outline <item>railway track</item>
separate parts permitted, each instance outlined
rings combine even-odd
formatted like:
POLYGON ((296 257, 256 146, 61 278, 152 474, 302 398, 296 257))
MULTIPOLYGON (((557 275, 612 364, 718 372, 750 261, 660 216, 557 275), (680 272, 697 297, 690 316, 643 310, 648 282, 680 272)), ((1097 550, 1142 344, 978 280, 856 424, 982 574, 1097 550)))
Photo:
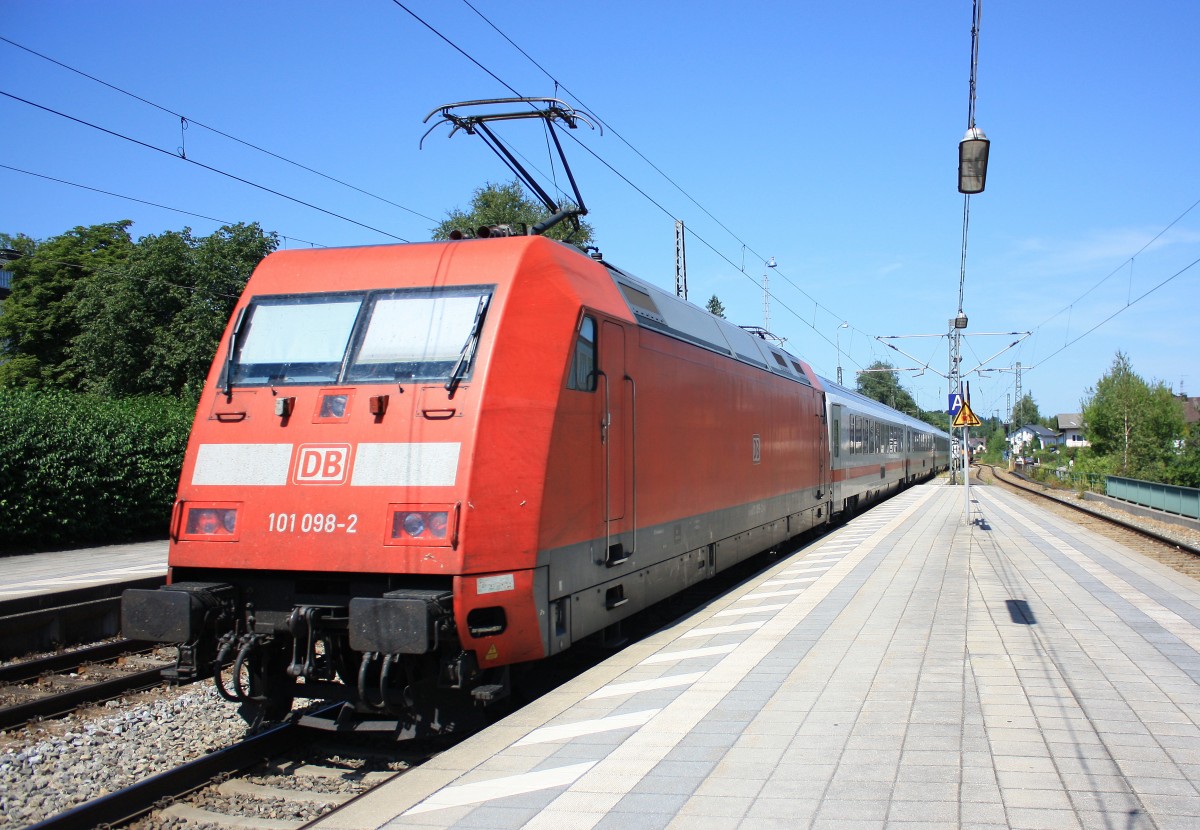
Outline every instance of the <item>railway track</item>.
POLYGON ((1133 516, 1119 517, 1080 501, 1071 490, 1061 493, 990 465, 978 465, 976 469, 983 483, 994 481, 1042 504, 1060 515, 1067 517, 1193 578, 1200 579, 1200 546, 1165 527, 1160 529, 1151 525, 1150 521, 1133 516))
POLYGON ((169 664, 166 658, 154 658, 155 647, 142 642, 117 640, 67 652, 6 664, 0 667, 0 731, 16 728, 38 719, 65 715, 85 705, 102 702, 162 685, 161 670, 169 664))
MULTIPOLYGON (((400 742, 367 735, 350 736, 305 728, 299 718, 237 742, 47 818, 39 816, 28 826, 50 830, 70 830, 103 825, 145 830, 180 826, 182 822, 207 827, 252 827, 281 830, 298 828, 395 775, 416 766, 469 734, 400 742)), ((764 554, 749 560, 627 621, 622 634, 630 640, 638 640, 773 563, 774 557, 764 554)), ((520 684, 523 694, 501 716, 612 655, 615 645, 598 637, 542 664, 520 684)), ((322 715, 336 706, 308 714, 322 715)), ((143 740, 131 731, 129 740, 143 740)))
MULTIPOLYGON (((371 788, 423 762, 462 738, 408 741, 400 745, 377 737, 347 736, 306 728, 298 717, 253 735, 235 744, 32 824, 30 830, 85 830, 89 828, 124 826, 137 830, 176 826, 182 821, 212 827, 297 829, 371 788)), ((335 704, 311 713, 324 716, 339 708, 335 704)))
MULTIPOLYGON (((178 827, 184 822, 209 827, 299 828, 395 775, 416 766, 469 734, 400 742, 367 734, 354 736, 308 729, 296 719, 243 740, 240 734, 194 761, 181 764, 145 764, 159 771, 113 791, 50 816, 38 809, 25 826, 57 830, 101 826, 123 826, 138 830, 178 827)), ((541 663, 520 686, 523 692, 499 717, 609 657, 622 641, 642 638, 774 563, 776 557, 764 552, 626 621, 622 629, 575 645, 568 653, 541 663)), ((181 757, 159 747, 159 738, 148 739, 145 732, 120 732, 110 727, 103 733, 105 742, 136 741, 138 746, 153 747, 161 761, 181 757)), ((119 764, 124 767, 143 766, 139 756, 131 752, 119 764)), ((86 754, 108 758, 109 752, 94 745, 86 754)), ((808 545, 818 534, 811 534, 788 549, 808 545)))

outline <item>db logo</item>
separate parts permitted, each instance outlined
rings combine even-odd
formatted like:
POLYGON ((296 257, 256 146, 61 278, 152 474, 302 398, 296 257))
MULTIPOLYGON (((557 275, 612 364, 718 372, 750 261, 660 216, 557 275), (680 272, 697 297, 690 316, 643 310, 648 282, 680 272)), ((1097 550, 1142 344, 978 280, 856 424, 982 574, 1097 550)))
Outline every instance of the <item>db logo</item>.
POLYGON ((351 446, 346 444, 322 445, 304 444, 298 447, 292 482, 299 484, 341 484, 346 481, 350 463, 351 446))

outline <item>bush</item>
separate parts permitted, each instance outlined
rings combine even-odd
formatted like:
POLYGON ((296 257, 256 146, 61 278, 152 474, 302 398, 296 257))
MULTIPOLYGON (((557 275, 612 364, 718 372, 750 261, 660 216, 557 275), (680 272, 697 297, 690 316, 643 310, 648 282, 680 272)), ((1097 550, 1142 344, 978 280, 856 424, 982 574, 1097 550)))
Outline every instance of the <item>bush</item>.
POLYGON ((113 399, 101 396, 0 388, 0 550, 10 552, 165 538, 195 403, 167 397, 113 399))

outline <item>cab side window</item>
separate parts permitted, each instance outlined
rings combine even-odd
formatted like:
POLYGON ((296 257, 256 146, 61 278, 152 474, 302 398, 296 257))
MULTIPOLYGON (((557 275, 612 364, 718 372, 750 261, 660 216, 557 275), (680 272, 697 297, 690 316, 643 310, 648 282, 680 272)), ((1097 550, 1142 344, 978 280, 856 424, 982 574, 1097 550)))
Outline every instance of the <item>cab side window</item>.
POLYGON ((592 392, 596 389, 596 323, 593 317, 583 316, 576 338, 572 363, 567 382, 567 389, 592 392))

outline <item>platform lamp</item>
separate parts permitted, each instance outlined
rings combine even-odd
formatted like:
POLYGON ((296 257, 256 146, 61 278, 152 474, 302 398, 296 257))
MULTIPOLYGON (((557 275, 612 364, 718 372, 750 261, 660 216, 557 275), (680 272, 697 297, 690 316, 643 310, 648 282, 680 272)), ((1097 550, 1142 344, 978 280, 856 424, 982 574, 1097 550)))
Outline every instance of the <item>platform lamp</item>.
POLYGON ((990 142, 980 127, 971 126, 959 145, 958 192, 969 195, 983 192, 985 188, 990 142))

